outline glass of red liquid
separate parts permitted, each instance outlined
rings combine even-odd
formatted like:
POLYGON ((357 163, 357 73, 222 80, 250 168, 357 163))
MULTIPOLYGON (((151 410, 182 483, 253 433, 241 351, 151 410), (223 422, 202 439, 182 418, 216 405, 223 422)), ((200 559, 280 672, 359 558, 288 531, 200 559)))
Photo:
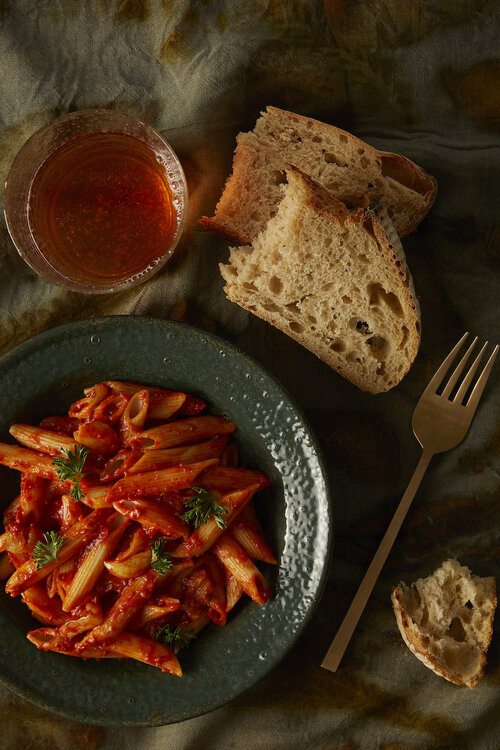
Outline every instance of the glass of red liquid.
POLYGON ((35 133, 18 152, 8 175, 5 188, 5 217, 10 235, 21 257, 41 276, 54 283, 79 292, 99 293, 122 290, 140 284, 160 269, 172 254, 183 232, 187 214, 188 190, 181 164, 169 144, 152 128, 130 116, 109 110, 85 110, 64 115, 35 133))

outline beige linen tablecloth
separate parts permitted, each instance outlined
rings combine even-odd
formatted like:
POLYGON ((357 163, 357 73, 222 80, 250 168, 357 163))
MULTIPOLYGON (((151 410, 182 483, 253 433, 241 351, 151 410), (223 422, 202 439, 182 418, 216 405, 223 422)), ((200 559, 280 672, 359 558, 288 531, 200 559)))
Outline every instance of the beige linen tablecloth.
POLYGON ((412 409, 432 371, 465 329, 485 338, 498 339, 500 228, 497 199, 500 118, 497 2, 485 0, 376 0, 272 1, 104 0, 3 0, 0 4, 0 174, 2 185, 15 153, 31 133, 60 114, 84 108, 107 107, 136 115, 163 133, 182 157, 191 193, 189 228, 173 261, 151 281, 128 292, 94 297, 65 292, 39 279, 18 256, 2 223, 0 258, 0 352, 4 352, 41 331, 66 322, 105 314, 130 313, 187 321, 234 342, 273 372, 303 407, 322 443, 332 484, 336 534, 330 579, 315 618, 289 656, 257 686, 225 708, 177 725, 146 729, 110 729, 81 725, 38 709, 0 687, 0 750, 209 750, 221 748, 272 750, 350 750, 378 748, 465 748, 494 750, 500 747, 500 636, 494 633, 486 675, 475 690, 453 686, 424 668, 402 644, 389 603, 391 585, 427 574, 452 555, 479 574, 500 576, 499 408, 498 367, 469 436, 457 449, 434 460, 339 671, 335 676, 318 667, 408 480, 420 452, 409 427, 412 409), (402 153, 428 169, 440 182, 437 203, 417 232, 403 241, 423 312, 422 348, 411 372, 395 390, 377 398, 361 393, 285 336, 225 300, 217 263, 227 258, 227 243, 203 231, 196 222, 202 213, 211 214, 230 166, 236 132, 250 128, 268 103, 337 124, 380 148, 402 153))

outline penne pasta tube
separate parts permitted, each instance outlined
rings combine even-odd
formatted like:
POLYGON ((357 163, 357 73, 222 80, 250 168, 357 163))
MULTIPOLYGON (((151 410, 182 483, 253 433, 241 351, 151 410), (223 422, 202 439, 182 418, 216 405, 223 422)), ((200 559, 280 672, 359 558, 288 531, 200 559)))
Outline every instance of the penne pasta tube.
POLYGON ((88 448, 94 453, 100 456, 109 457, 115 454, 119 447, 119 437, 112 427, 101 421, 94 420, 89 422, 82 422, 74 435, 75 440, 88 448))
POLYGON ((19 509, 17 516, 17 521, 39 523, 45 504, 44 492, 46 484, 46 480, 41 477, 27 473, 22 473, 21 478, 21 487, 19 509))
POLYGON ((242 546, 237 542, 229 531, 214 545, 213 552, 240 584, 247 595, 251 597, 255 602, 262 605, 267 601, 270 595, 270 590, 264 577, 248 556, 242 546))
POLYGON ((245 550, 250 558, 262 561, 271 564, 278 564, 260 529, 260 525, 256 525, 244 517, 244 513, 242 513, 235 522, 231 529, 233 535, 236 540, 245 550))
POLYGON ((138 454, 138 459, 129 470, 129 474, 133 474, 152 471, 165 468, 189 464, 212 458, 218 458, 224 449, 228 438, 223 436, 192 445, 163 449, 146 451, 142 456, 138 454))
POLYGON ((238 491, 227 493, 220 498, 220 504, 229 512, 224 516, 225 526, 221 528, 212 516, 207 523, 202 525, 194 531, 172 551, 172 557, 197 557, 205 553, 217 540, 225 531, 226 527, 230 525, 242 510, 245 505, 260 488, 259 484, 255 484, 238 491))
POLYGON ((234 607, 244 593, 242 585, 238 582, 236 578, 231 574, 228 579, 226 586, 226 612, 229 613, 234 607))
POLYGON ((113 553, 128 523, 122 519, 117 519, 117 528, 111 530, 106 526, 102 528, 98 535, 91 543, 85 552, 74 577, 66 593, 63 603, 63 610, 68 612, 81 603, 92 590, 104 567, 104 560, 113 553))
POLYGON ((179 392, 168 391, 162 393, 156 392, 150 393, 150 403, 147 415, 148 419, 167 420, 171 418, 184 404, 186 400, 186 394, 179 392))
POLYGON ((156 572, 151 570, 144 575, 134 579, 124 589, 117 600, 106 614, 103 622, 88 633, 76 647, 79 649, 113 640, 126 629, 129 623, 137 614, 147 601, 153 591, 156 581, 156 572))
POLYGON ((187 536, 189 533, 189 526, 185 523, 168 507, 152 500, 135 498, 125 498, 114 502, 113 505, 116 511, 146 527, 156 529, 164 535, 168 536, 174 539, 187 536))
POLYGON ((75 446, 75 440, 66 434, 54 432, 46 429, 25 424, 14 424, 9 428, 9 433, 22 445, 28 448, 53 456, 58 455, 62 449, 73 450, 75 446))
POLYGON ((235 425, 222 417, 210 416, 201 416, 174 421, 142 432, 136 441, 141 450, 146 450, 166 448, 189 444, 217 436, 226 435, 235 431, 235 425))
POLYGON ((66 620, 68 616, 62 609, 60 601, 55 597, 49 597, 44 587, 37 584, 23 592, 22 597, 23 602, 28 606, 35 618, 45 625, 61 625, 66 620))
POLYGON ((133 472, 131 470, 137 463, 141 457, 141 453, 126 448, 121 450, 109 459, 100 473, 100 481, 105 483, 114 481, 133 472))
POLYGON ((0 443, 0 464, 4 465, 22 472, 27 472, 49 479, 58 479, 56 470, 52 463, 52 458, 42 453, 35 452, 15 445, 0 443))
POLYGON ((229 443, 225 448, 220 459, 220 467, 238 467, 238 451, 237 447, 235 443, 229 443))
MULTIPOLYGON (((39 649, 46 651, 52 651, 66 655, 73 656, 77 656, 84 659, 91 658, 99 659, 108 657, 109 655, 104 648, 98 647, 87 648, 77 653, 74 648, 68 645, 64 645, 56 638, 57 634, 57 629, 47 627, 27 632, 27 639, 39 649)), ((110 655, 113 659, 114 654, 110 655)))
POLYGON ((110 395, 110 391, 105 383, 99 383, 89 388, 83 390, 86 397, 74 403, 70 408, 68 413, 70 417, 75 417, 83 420, 92 419, 94 410, 102 401, 110 395))
POLYGON ((117 655, 134 659, 159 668, 164 672, 168 672, 177 676, 182 676, 182 670, 177 658, 169 647, 152 639, 129 632, 124 632, 106 645, 106 650, 117 655))
POLYGON ((81 501, 86 505, 94 509, 111 508, 113 503, 108 498, 108 494, 110 490, 110 485, 87 485, 86 479, 81 481, 80 486, 84 494, 81 501))
POLYGON ((94 511, 81 521, 74 525, 67 533, 66 540, 57 553, 57 559, 46 564, 38 570, 36 561, 31 557, 27 560, 15 571, 6 583, 6 592, 15 597, 27 589, 50 575, 57 567, 82 549, 98 531, 99 527, 106 521, 110 513, 107 509, 94 511))
POLYGON ((3 513, 3 521, 5 527, 16 522, 17 516, 18 511, 20 506, 20 495, 17 495, 11 503, 5 509, 3 513))
POLYGON ((165 616, 181 608, 181 604, 178 599, 164 596, 162 604, 148 604, 143 606, 130 625, 130 629, 134 631, 139 630, 147 624, 165 616))
POLYGON ((129 557, 121 561, 117 559, 112 561, 105 561, 104 565, 108 571, 120 579, 129 579, 137 577, 147 572, 151 565, 151 550, 148 546, 148 548, 129 557))
POLYGON ((239 468, 215 466, 203 476, 203 487, 209 490, 216 489, 225 492, 244 488, 252 484, 258 483, 261 490, 268 488, 270 484, 268 477, 263 472, 239 468))
POLYGON ((131 397, 125 409, 122 417, 120 421, 120 433, 122 437, 122 441, 127 445, 132 443, 142 431, 147 415, 149 404, 149 394, 147 390, 140 390, 131 397))
POLYGON ((113 502, 121 498, 133 496, 156 495, 166 494, 170 491, 190 488, 198 474, 205 469, 217 463, 217 459, 209 459, 184 466, 180 466, 149 472, 132 475, 119 480, 110 488, 107 498, 113 502))
POLYGON ((96 406, 93 411, 93 415, 96 420, 102 421, 112 425, 116 424, 122 416, 128 403, 129 399, 125 394, 113 393, 107 397, 96 406))

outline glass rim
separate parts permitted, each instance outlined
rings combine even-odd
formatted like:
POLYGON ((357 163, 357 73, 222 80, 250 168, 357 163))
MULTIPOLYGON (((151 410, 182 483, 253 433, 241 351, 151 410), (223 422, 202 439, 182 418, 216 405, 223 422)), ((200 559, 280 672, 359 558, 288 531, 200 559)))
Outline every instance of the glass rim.
MULTIPOLYGON (((85 294, 102 294, 123 291, 142 284, 158 272, 171 257, 184 232, 187 220, 189 197, 187 183, 180 159, 163 135, 146 123, 133 115, 109 109, 84 109, 64 114, 36 130, 23 144, 13 159, 5 181, 4 204, 4 217, 9 235, 20 257, 42 278, 65 289, 85 294), (177 212, 177 225, 168 248, 161 255, 153 267, 139 272, 127 279, 102 285, 94 285, 90 282, 79 282, 59 271, 42 252, 35 239, 28 221, 28 202, 32 183, 37 172, 49 156, 60 147, 83 134, 118 132, 141 141, 157 156, 164 155, 170 162, 175 171, 175 180, 178 184, 174 197, 180 198, 180 206, 177 212), (59 126, 72 122, 80 123, 82 128, 73 134, 58 134, 59 126), (54 132, 54 140, 47 144, 47 138, 54 132)), ((167 177, 167 183, 172 191, 172 180, 167 177)))

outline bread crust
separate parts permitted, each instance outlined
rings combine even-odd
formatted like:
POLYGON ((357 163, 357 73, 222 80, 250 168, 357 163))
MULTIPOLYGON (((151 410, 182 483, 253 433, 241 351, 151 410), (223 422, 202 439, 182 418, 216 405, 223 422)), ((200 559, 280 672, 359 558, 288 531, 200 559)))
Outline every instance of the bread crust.
MULTIPOLYGON (((398 232, 402 237, 414 230, 427 213, 435 200, 437 189, 437 181, 423 169, 406 157, 390 152, 380 151, 348 132, 317 120, 269 106, 258 121, 254 130, 248 133, 240 133, 237 137, 237 146, 234 154, 232 173, 228 176, 222 194, 212 218, 202 217, 199 222, 207 228, 211 229, 228 238, 242 244, 250 244, 255 236, 234 227, 235 223, 231 216, 231 206, 237 206, 245 190, 256 158, 252 151, 258 142, 260 151, 267 154, 266 161, 278 170, 284 167, 280 162, 279 151, 272 150, 260 133, 261 123, 267 116, 277 118, 284 129, 298 123, 307 129, 309 124, 311 132, 321 133, 328 137, 334 136, 342 139, 352 147, 371 155, 381 166, 382 174, 385 168, 387 173, 383 179, 396 181, 416 195, 411 209, 394 217, 398 232)), ((360 184, 358 192, 353 200, 355 204, 366 208, 370 200, 364 186, 360 184)), ((249 223, 245 218, 241 224, 249 223)), ((251 198, 248 205, 253 205, 251 198)))
POLYGON ((493 595, 491 616, 487 625, 485 644, 480 653, 478 667, 474 674, 468 678, 453 672, 437 661, 430 652, 428 647, 407 613, 405 603, 405 593, 404 589, 409 590, 404 584, 400 584, 392 589, 391 600, 398 628, 405 643, 413 654, 427 667, 440 676, 454 684, 474 688, 485 672, 487 650, 492 637, 494 616, 497 600, 493 578, 493 595))

